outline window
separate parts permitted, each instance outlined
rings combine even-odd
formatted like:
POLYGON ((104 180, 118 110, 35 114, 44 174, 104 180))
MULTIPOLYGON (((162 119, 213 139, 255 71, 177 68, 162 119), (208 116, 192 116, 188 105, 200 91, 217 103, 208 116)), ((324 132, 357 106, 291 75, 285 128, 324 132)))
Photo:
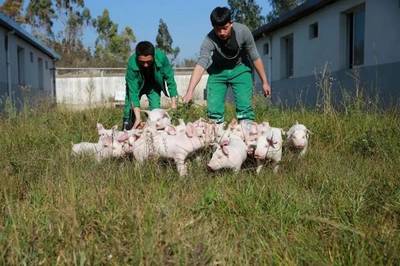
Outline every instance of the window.
POLYGON ((38 87, 41 91, 42 90, 44 89, 43 78, 44 71, 43 68, 43 62, 42 58, 38 58, 38 87))
POLYGON ((281 39, 281 44, 282 52, 281 50, 282 61, 281 68, 282 78, 288 78, 293 76, 294 72, 294 47, 293 34, 286 36, 281 39))
POLYGON ((347 43, 349 68, 355 66, 364 64, 364 45, 365 37, 364 39, 365 33, 365 9, 364 5, 353 10, 347 14, 347 28, 348 34, 347 32, 348 39, 347 43))
POLYGON ((45 64, 45 69, 48 70, 48 61, 46 59, 45 64))
POLYGON ((24 52, 24 48, 18 46, 17 49, 17 63, 18 79, 18 83, 19 85, 23 85, 25 81, 25 67, 24 52))
POLYGON ((310 25, 309 28, 309 39, 319 38, 318 37, 318 33, 319 35, 318 28, 318 23, 314 23, 310 25))
POLYGON ((263 53, 264 55, 268 55, 269 53, 269 43, 265 43, 263 46, 263 53))
POLYGON ((34 61, 34 57, 33 52, 30 52, 30 62, 33 63, 34 61))

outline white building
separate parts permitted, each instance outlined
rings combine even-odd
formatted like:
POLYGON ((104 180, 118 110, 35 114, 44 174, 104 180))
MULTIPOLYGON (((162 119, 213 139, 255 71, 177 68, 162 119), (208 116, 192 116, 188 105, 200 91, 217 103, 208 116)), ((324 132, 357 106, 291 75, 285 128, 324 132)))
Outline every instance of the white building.
POLYGON ((41 43, 26 31, 12 19, 0 12, 0 110, 6 98, 11 99, 15 106, 20 107, 24 98, 29 100, 32 103, 39 99, 47 98, 54 99, 55 93, 55 62, 59 57, 55 52, 41 43))
MULTIPOLYGON (((256 42, 266 68, 267 75, 272 85, 272 99, 275 103, 292 106, 300 102, 315 106, 318 96, 315 73, 321 71, 327 63, 333 77, 333 96, 340 100, 342 89, 349 89, 354 92, 354 73, 358 73, 362 86, 371 97, 379 95, 380 101, 386 107, 394 106, 400 102, 400 0, 309 0, 271 23, 262 26, 253 32, 256 42)), ((260 87, 260 81, 256 79, 256 87, 260 87)))

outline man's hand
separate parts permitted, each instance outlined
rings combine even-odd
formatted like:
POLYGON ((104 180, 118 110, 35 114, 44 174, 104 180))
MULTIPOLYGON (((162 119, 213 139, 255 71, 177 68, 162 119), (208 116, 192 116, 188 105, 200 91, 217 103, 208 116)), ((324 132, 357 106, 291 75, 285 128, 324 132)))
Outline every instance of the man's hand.
POLYGON ((197 64, 194 69, 191 76, 187 90, 185 95, 183 98, 183 103, 185 104, 189 103, 192 99, 195 88, 201 79, 202 76, 205 71, 205 69, 201 66, 197 64))
POLYGON ((138 128, 136 127, 140 124, 141 120, 140 109, 139 107, 135 107, 133 108, 135 119, 135 121, 133 125, 133 128, 138 128))
POLYGON ((133 125, 133 129, 134 127, 135 129, 141 124, 141 120, 139 116, 139 120, 137 117, 133 125))
POLYGON ((188 90, 186 94, 183 98, 183 101, 185 104, 190 102, 192 100, 193 96, 193 92, 191 92, 188 90))
POLYGON ((171 108, 173 109, 177 109, 177 97, 172 97, 171 100, 171 108))
POLYGON ((267 97, 271 95, 271 88, 268 82, 264 83, 263 82, 262 88, 263 86, 263 92, 265 97, 267 97))

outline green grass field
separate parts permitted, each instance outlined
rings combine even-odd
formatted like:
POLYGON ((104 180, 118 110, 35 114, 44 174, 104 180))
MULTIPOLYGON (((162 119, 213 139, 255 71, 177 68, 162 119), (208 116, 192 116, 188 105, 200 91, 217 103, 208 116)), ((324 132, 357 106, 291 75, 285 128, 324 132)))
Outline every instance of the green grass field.
MULTIPOLYGON (((121 123, 121 109, 96 109, 79 112, 43 107, 33 111, 26 108, 20 113, 7 112, 0 120, 0 264, 52 265, 57 264, 197 264, 272 264, 351 265, 400 264, 400 120, 397 112, 367 112, 357 108, 348 108, 344 113, 309 111, 305 109, 283 110, 258 103, 256 107, 257 121, 269 121, 272 126, 287 128, 297 120, 310 128, 313 132, 308 153, 303 160, 285 152, 279 173, 275 175, 266 167, 257 177, 251 164, 237 175, 228 171, 209 173, 205 165, 211 153, 205 153, 202 162, 192 161, 190 165, 190 177, 180 178, 172 164, 149 161, 143 168, 128 160, 107 160, 100 164, 89 158, 74 158, 70 156, 72 142, 97 141, 96 122, 101 122, 108 127, 121 123)), ((193 120, 206 114, 201 107, 193 107, 187 110, 180 109, 172 116, 193 120)), ((232 107, 228 107, 228 119, 233 117, 232 107)))

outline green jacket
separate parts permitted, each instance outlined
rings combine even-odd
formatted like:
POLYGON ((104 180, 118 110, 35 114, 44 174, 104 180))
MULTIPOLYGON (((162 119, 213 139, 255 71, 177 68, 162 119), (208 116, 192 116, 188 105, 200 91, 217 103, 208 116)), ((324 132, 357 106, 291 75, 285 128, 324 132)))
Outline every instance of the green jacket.
MULTIPOLYGON (((139 67, 136 61, 136 54, 133 54, 129 59, 125 78, 126 80, 126 92, 124 114, 124 118, 128 118, 130 111, 131 107, 140 107, 140 92, 144 85, 144 81, 143 77, 140 72, 139 67)), ((176 83, 174 77, 174 72, 168 58, 167 57, 164 52, 156 48, 155 51, 155 79, 158 84, 163 91, 166 96, 173 97, 177 96, 177 88, 176 83), (169 95, 167 95, 164 82, 166 82, 168 87, 168 91, 169 95)))

